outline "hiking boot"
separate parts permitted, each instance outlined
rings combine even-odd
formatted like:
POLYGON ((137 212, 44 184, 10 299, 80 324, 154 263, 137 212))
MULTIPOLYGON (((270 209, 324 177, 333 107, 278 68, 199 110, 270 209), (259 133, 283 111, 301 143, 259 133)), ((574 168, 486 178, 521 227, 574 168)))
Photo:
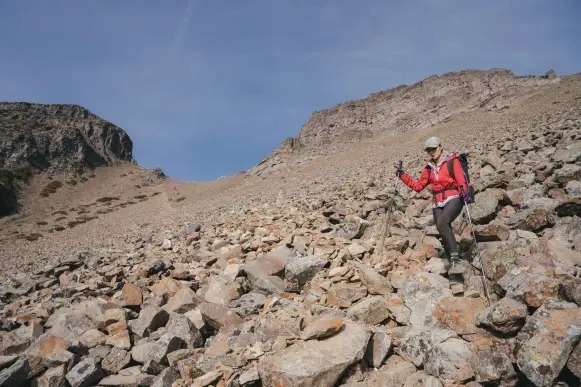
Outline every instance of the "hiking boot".
POLYGON ((450 257, 450 267, 448 271, 448 273, 450 276, 454 275, 459 276, 457 275, 462 275, 465 269, 465 265, 461 261, 458 255, 459 254, 452 254, 450 257))

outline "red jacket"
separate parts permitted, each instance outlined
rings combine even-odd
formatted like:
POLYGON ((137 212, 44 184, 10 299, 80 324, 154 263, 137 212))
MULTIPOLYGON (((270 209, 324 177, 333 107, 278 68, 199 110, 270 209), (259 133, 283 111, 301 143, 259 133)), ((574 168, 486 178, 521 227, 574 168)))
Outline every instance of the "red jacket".
POLYGON ((468 189, 462 167, 455 153, 450 153, 442 157, 437 166, 430 162, 428 162, 417 182, 405 172, 401 174, 400 178, 408 187, 417 192, 423 190, 427 185, 431 183, 430 188, 434 196, 433 203, 438 206, 442 206, 449 200, 454 197, 458 197, 461 189, 463 193, 468 191, 468 189), (448 160, 453 160, 452 164, 454 169, 454 175, 456 180, 453 179, 448 170, 448 160))

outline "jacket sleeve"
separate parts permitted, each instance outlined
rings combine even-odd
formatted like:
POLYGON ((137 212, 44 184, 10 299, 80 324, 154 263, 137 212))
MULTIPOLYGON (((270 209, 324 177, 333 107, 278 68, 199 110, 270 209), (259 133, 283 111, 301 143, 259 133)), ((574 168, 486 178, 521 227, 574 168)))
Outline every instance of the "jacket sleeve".
POLYGON ((429 177, 428 168, 424 168, 424 169, 418 181, 416 181, 412 178, 405 172, 401 174, 400 178, 408 187, 417 192, 419 192, 427 186, 429 182, 429 177))
POLYGON ((458 158, 454 158, 453 163, 454 177, 457 185, 460 189, 461 192, 468 192, 468 187, 464 173, 460 162, 458 158))

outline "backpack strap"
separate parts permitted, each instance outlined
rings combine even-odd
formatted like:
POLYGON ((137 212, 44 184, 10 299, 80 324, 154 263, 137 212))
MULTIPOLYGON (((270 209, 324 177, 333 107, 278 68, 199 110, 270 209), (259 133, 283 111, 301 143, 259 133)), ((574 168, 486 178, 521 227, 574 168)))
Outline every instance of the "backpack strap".
POLYGON ((454 158, 453 158, 447 161, 447 167, 449 175, 450 175, 455 182, 456 182, 456 180, 453 165, 454 158))

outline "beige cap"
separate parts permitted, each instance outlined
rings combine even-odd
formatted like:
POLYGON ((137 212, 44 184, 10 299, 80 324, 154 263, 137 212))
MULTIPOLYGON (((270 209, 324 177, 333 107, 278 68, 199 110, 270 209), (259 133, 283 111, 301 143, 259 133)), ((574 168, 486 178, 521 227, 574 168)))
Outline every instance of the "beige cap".
POLYGON ((441 143, 440 139, 437 137, 431 137, 426 140, 424 148, 434 148, 438 147, 441 143))

